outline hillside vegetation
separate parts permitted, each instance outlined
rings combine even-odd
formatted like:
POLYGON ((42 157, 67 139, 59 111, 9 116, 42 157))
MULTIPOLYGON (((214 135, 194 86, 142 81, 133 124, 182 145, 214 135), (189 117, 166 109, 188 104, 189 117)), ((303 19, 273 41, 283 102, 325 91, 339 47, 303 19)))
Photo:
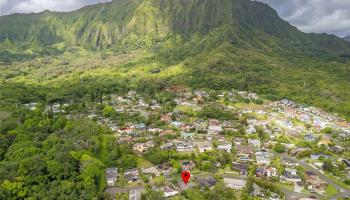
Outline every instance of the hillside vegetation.
POLYGON ((272 99, 290 98, 299 102, 316 105, 340 114, 345 117, 350 118, 350 71, 349 67, 350 43, 332 35, 303 33, 278 17, 277 13, 265 4, 247 0, 114 0, 113 2, 89 6, 73 12, 63 13, 46 11, 38 14, 16 14, 0 17, 0 40, 1 80, 0 98, 5 102, 29 102, 34 100, 45 101, 67 100, 73 96, 82 97, 102 90, 106 93, 127 88, 156 91, 175 84, 185 84, 191 87, 207 87, 215 89, 230 88, 253 91, 272 99))

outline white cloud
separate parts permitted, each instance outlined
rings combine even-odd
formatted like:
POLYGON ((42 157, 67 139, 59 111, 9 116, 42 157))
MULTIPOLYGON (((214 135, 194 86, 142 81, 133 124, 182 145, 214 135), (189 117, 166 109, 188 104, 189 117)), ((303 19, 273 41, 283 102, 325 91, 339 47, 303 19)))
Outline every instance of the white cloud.
POLYGON ((284 19, 305 32, 326 33, 336 34, 341 36, 350 34, 350 0, 257 0, 266 3, 278 11, 279 15, 284 19))
POLYGON ((23 13, 40 12, 45 10, 58 11, 72 11, 80 8, 86 5, 99 3, 111 1, 112 0, 0 0, 0 15, 5 15, 15 13, 23 13))

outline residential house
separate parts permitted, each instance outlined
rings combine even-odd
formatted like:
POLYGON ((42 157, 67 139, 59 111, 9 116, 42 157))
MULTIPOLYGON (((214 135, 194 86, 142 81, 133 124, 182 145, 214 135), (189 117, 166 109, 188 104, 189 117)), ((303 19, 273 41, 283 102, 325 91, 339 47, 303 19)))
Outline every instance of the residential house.
POLYGON ((178 194, 179 194, 179 192, 169 187, 164 187, 163 189, 164 195, 166 198, 169 197, 174 196, 178 194))
POLYGON ((328 184, 313 172, 311 171, 306 171, 304 176, 305 182, 308 184, 308 188, 317 192, 317 193, 324 194, 325 192, 325 190, 328 184))
POLYGON ((236 157, 239 158, 237 159, 243 162, 252 161, 253 157, 253 148, 248 146, 238 145, 237 145, 235 149, 236 153, 236 157))
POLYGON ((256 176, 259 177, 267 177, 269 178, 277 176, 277 169, 273 167, 258 167, 256 170, 256 176))
POLYGON ((142 153, 146 151, 150 148, 154 147, 155 145, 153 141, 147 141, 149 142, 142 143, 138 143, 134 144, 132 148, 134 152, 135 151, 139 151, 137 152, 142 153))
POLYGON ((176 121, 172 121, 174 122, 171 122, 171 125, 175 127, 179 128, 184 125, 184 123, 176 121))
POLYGON ((166 176, 170 175, 173 169, 171 165, 169 164, 161 164, 163 165, 158 165, 157 168, 161 173, 162 174, 165 176, 166 176))
POLYGON ((176 150, 179 152, 192 152, 194 149, 193 142, 188 140, 179 140, 181 141, 176 141, 174 142, 176 146, 176 150))
POLYGON ((339 154, 343 152, 344 150, 344 148, 340 146, 332 146, 334 147, 330 147, 329 150, 330 151, 336 154, 339 154))
POLYGON ((289 158, 282 158, 281 163, 285 165, 286 166, 291 167, 295 167, 299 166, 299 163, 294 161, 295 160, 293 160, 289 158))
POLYGON ((241 138, 235 137, 234 140, 234 144, 237 145, 243 145, 246 141, 246 139, 245 138, 241 138))
POLYGON ((131 182, 135 182, 139 180, 139 174, 138 169, 134 168, 135 169, 130 169, 125 171, 124 174, 124 179, 128 181, 129 183, 131 182))
POLYGON ((256 133, 256 129, 253 125, 249 125, 246 129, 246 133, 248 134, 252 134, 256 133))
POLYGON ((259 165, 270 165, 270 161, 269 154, 266 150, 260 150, 262 151, 258 151, 255 153, 256 163, 259 165))
POLYGON ((232 169, 239 172, 240 176, 241 175, 247 176, 248 174, 249 169, 249 165, 247 164, 233 162, 232 165, 232 169))
POLYGON ((122 134, 131 135, 135 133, 135 130, 131 127, 123 127, 125 128, 120 128, 118 131, 118 133, 122 134))
POLYGON ((223 121, 222 126, 224 130, 224 131, 237 132, 238 130, 236 129, 234 124, 230 121, 223 121))
POLYGON ((194 143, 195 147, 196 145, 200 153, 202 153, 208 151, 212 151, 213 147, 211 143, 208 141, 195 141, 194 143))
POLYGON ((226 151, 230 153, 232 148, 232 144, 231 144, 226 141, 223 141, 219 142, 219 143, 217 147, 218 150, 226 151))
POLYGON ((163 132, 163 130, 159 128, 150 128, 149 127, 148 132, 153 133, 159 133, 163 132))
POLYGON ((217 182, 218 181, 211 176, 207 176, 209 177, 202 178, 198 178, 196 182, 197 182, 198 186, 201 188, 212 188, 217 182))
POLYGON ((310 157, 311 159, 316 160, 320 159, 320 157, 329 158, 331 157, 322 153, 314 153, 310 155, 310 157))
POLYGON ((302 181, 300 177, 297 174, 297 173, 296 169, 286 168, 285 169, 283 176, 281 178, 286 181, 288 182, 292 182, 295 183, 300 182, 302 181))
POLYGON ((171 143, 166 143, 160 146, 160 149, 163 150, 170 150, 174 148, 174 144, 170 142, 171 143))
POLYGON ((306 134, 304 137, 304 140, 308 142, 312 142, 316 141, 317 137, 316 138, 313 134, 309 133, 310 134, 306 134))
POLYGON ((146 169, 142 169, 142 173, 147 174, 151 174, 157 177, 160 176, 161 172, 155 167, 154 166, 146 169))
POLYGON ((24 104, 25 107, 33 111, 34 110, 36 109, 37 105, 37 103, 27 103, 29 104, 24 104))
POLYGON ((258 147, 258 149, 261 145, 261 143, 259 139, 248 139, 248 144, 254 147, 258 147))
POLYGON ((137 124, 133 125, 133 128, 140 130, 145 130, 147 128, 145 124, 143 123, 139 123, 141 124, 137 124))
POLYGON ((191 161, 185 160, 187 161, 182 161, 181 164, 182 168, 184 171, 188 171, 194 168, 195 167, 195 163, 191 161))
POLYGON ((110 186, 114 186, 116 182, 118 174, 118 169, 116 168, 107 168, 106 171, 106 175, 107 185, 110 186))
POLYGON ((195 137, 195 133, 181 132, 181 137, 184 139, 193 139, 195 137))
POLYGON ((208 121, 208 133, 211 134, 217 134, 223 131, 222 126, 220 121, 215 119, 212 119, 208 121))

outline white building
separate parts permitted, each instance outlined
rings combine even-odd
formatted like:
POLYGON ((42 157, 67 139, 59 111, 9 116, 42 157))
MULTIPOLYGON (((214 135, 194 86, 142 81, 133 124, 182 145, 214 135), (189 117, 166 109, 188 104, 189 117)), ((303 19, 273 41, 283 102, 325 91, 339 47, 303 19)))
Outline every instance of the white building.
POLYGON ((219 149, 217 150, 221 150, 225 151, 230 152, 232 148, 232 144, 224 142, 220 144, 219 144, 217 148, 219 149))
POLYGON ((200 153, 202 153, 208 151, 212 151, 213 148, 211 143, 208 141, 195 141, 194 143, 195 147, 196 145, 200 153))
POLYGON ((269 153, 265 151, 257 151, 255 154, 257 164, 260 165, 270 165, 269 153))
POLYGON ((167 187, 166 187, 162 190, 164 191, 164 195, 165 197, 169 197, 177 195, 179 192, 171 188, 167 187))

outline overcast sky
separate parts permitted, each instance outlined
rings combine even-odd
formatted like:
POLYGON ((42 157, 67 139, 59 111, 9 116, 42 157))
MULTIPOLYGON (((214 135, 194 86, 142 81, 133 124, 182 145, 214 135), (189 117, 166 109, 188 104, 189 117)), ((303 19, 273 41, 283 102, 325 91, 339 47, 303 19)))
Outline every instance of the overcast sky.
MULTIPOLYGON (((340 35, 338 36, 350 35, 350 0, 257 0, 267 3, 272 7, 276 9, 281 17, 304 32, 312 32, 321 33, 325 32, 340 35)), ((0 15, 5 15, 13 13, 18 13, 39 12, 47 9, 54 11, 70 11, 75 10, 85 5, 110 1, 111 0, 0 0, 0 15)))

